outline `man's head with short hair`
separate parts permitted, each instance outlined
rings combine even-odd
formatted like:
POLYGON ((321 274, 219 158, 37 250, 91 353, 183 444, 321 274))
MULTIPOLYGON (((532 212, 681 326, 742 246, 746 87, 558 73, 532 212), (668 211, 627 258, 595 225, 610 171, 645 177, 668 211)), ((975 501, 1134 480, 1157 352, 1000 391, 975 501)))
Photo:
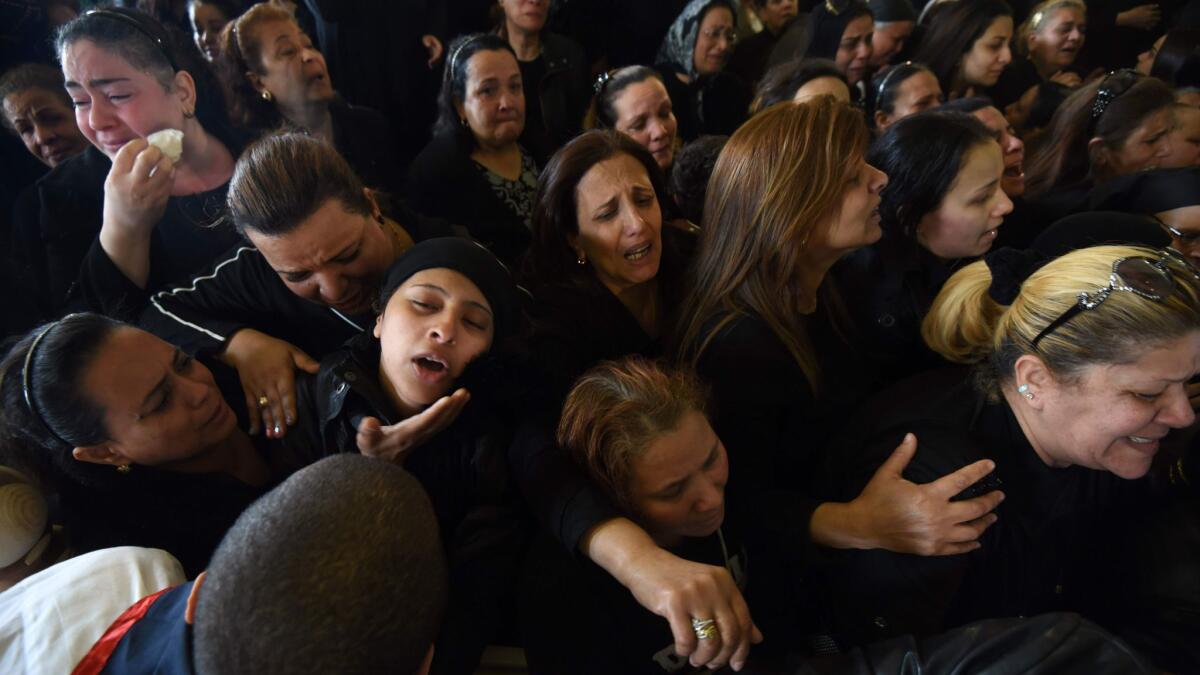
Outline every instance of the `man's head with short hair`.
POLYGON ((197 673, 271 672, 276 673, 416 673, 424 663, 442 620, 447 592, 446 570, 431 503, 415 478, 397 466, 355 454, 342 454, 323 460, 300 471, 251 506, 232 527, 212 557, 197 603, 194 620, 194 663, 197 673))

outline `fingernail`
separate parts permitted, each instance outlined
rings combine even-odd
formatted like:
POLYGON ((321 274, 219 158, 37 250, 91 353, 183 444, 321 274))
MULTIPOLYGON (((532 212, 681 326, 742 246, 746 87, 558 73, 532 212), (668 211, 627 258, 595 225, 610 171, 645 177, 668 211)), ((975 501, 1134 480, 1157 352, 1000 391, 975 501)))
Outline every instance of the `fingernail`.
POLYGON ((275 425, 273 429, 275 435, 277 436, 281 434, 281 429, 280 425, 275 425))
POLYGON ((286 421, 288 425, 294 425, 295 423, 295 419, 293 415, 289 414, 286 418, 286 421))

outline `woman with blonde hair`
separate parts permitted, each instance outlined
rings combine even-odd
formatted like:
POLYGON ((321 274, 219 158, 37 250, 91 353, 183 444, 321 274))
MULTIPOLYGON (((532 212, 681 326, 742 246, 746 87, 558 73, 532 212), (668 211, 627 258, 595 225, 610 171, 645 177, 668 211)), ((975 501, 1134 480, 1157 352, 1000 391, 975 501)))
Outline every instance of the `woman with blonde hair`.
POLYGON ((992 520, 987 514, 999 500, 998 493, 950 505, 953 484, 972 484, 989 471, 985 462, 928 485, 918 486, 901 479, 899 472, 915 450, 915 442, 907 441, 857 498, 841 504, 825 500, 822 446, 827 422, 836 412, 829 404, 842 384, 839 377, 822 378, 809 328, 825 273, 842 254, 880 238, 877 208, 887 177, 864 160, 868 133, 859 110, 826 96, 801 104, 784 103, 760 112, 730 138, 715 166, 706 197, 701 244, 679 333, 680 356, 713 386, 716 431, 728 449, 733 478, 728 486, 730 498, 747 504, 747 540, 751 555, 763 561, 762 573, 773 578, 781 592, 799 581, 793 565, 804 562, 812 543, 837 548, 884 548, 912 553, 935 554, 963 553, 978 547, 974 542, 992 520))
POLYGON ((906 473, 919 482, 985 457, 997 465, 991 481, 1005 485, 1008 498, 995 510, 1000 520, 981 537, 982 548, 973 555, 935 561, 878 552, 865 553, 831 579, 854 579, 835 592, 839 628, 858 642, 904 632, 933 631, 987 616, 1029 615, 1050 609, 1075 611, 1120 633, 1169 670, 1195 671, 1196 653, 1182 661, 1162 650, 1170 633, 1196 635, 1196 625, 1180 630, 1195 610, 1177 612, 1178 603, 1195 603, 1195 591, 1166 590, 1172 570, 1194 569, 1196 549, 1185 546, 1161 559, 1138 547, 1144 525, 1161 521, 1174 493, 1195 494, 1194 450, 1184 458, 1151 468, 1168 432, 1190 426, 1195 418, 1184 387, 1200 368, 1200 274, 1175 251, 1126 246, 1100 246, 1073 251, 1045 264, 1034 255, 1003 249, 958 271, 945 285, 924 322, 923 335, 930 346, 948 360, 974 366, 974 377, 948 383, 939 376, 925 376, 885 395, 859 418, 863 424, 845 439, 846 447, 865 448, 848 491, 864 480, 896 439, 908 431, 923 435, 922 456, 906 473), (1155 559, 1169 561, 1167 569, 1149 569, 1155 559))

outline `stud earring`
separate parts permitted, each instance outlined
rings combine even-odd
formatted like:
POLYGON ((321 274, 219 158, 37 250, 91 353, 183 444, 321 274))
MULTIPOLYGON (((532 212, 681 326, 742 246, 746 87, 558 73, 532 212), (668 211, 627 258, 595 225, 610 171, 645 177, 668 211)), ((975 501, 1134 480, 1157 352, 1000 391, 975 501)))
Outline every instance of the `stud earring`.
POLYGON ((273 101, 273 96, 270 91, 264 90, 261 94, 262 100, 269 103, 273 101))
POLYGON ((584 254, 580 251, 577 255, 577 261, 576 259, 577 264, 581 266, 585 264, 586 260, 584 254))
POLYGON ((124 475, 129 474, 131 470, 131 466, 127 464, 122 465, 118 465, 116 468, 117 472, 124 475))
POLYGON ((1022 384, 1017 388, 1017 392, 1024 396, 1027 400, 1031 400, 1034 398, 1034 394, 1031 392, 1029 392, 1029 386, 1026 384, 1022 384))
POLYGON ((182 116, 186 119, 191 119, 195 118, 195 114, 194 111, 184 111, 182 116))

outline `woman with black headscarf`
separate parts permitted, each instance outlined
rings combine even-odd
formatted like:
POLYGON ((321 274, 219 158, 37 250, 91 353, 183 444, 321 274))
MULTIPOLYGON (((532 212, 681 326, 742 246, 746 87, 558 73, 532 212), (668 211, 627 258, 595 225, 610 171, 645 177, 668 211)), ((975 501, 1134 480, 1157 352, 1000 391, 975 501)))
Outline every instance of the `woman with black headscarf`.
POLYGON ((826 58, 834 61, 848 80, 853 100, 862 100, 860 84, 865 81, 869 73, 871 57, 873 53, 872 38, 874 23, 871 11, 862 0, 827 0, 815 7, 812 13, 811 38, 805 58, 826 58))
POLYGON ((662 73, 679 125, 679 135, 685 143, 701 135, 729 135, 745 120, 752 93, 749 86, 739 78, 724 70, 736 40, 737 3, 733 0, 691 0, 672 25, 658 52, 656 68, 662 73))

